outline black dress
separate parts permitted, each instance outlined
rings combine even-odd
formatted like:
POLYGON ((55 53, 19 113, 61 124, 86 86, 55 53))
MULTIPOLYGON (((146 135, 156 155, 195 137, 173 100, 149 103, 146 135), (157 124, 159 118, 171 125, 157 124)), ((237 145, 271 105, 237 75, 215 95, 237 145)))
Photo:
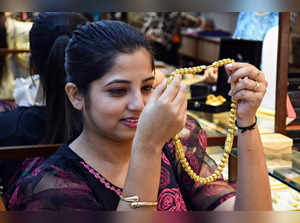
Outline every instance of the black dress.
MULTIPOLYGON (((17 211, 50 210, 54 211, 71 210, 84 210, 97 211, 102 210, 113 211, 117 209, 122 188, 117 187, 89 165, 88 161, 85 161, 69 148, 68 144, 64 144, 58 151, 33 171, 18 182, 15 190, 11 195, 7 204, 8 210, 17 211)), ((204 185, 196 184, 183 170, 176 156, 173 144, 169 141, 164 145, 161 161, 161 169, 160 182, 157 201, 158 201, 157 211, 164 211, 212 210, 220 204, 231 197, 235 196, 235 189, 220 176, 215 182, 204 185)), ((206 177, 211 174, 216 168, 215 162, 210 158, 206 152, 206 134, 200 127, 197 122, 189 117, 186 124, 184 136, 180 137, 186 157, 194 171, 202 177, 206 177)))

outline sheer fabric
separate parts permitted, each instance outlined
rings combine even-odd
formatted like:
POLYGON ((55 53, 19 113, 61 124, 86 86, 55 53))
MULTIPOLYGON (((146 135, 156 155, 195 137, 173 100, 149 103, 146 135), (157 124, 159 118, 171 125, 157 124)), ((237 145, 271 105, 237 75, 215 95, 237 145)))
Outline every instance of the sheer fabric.
MULTIPOLYGON (((70 210, 88 210, 92 211, 105 210, 111 211, 116 210, 119 202, 119 195, 123 189, 114 185, 91 167, 85 162, 64 143, 56 153, 44 162, 30 174, 18 182, 15 190, 8 203, 8 210, 47 210, 51 211, 70 210)), ((173 144, 169 141, 163 148, 161 163, 161 171, 157 211, 164 211, 212 210, 229 198, 235 195, 235 189, 221 177, 215 182, 205 185, 200 185, 192 181, 182 168, 178 160, 175 155, 173 144)), ((186 156, 194 171, 205 177, 212 174, 216 167, 216 163, 208 156, 205 150, 206 146, 206 134, 192 117, 188 117, 185 129, 181 133, 181 139, 185 152, 186 156)))

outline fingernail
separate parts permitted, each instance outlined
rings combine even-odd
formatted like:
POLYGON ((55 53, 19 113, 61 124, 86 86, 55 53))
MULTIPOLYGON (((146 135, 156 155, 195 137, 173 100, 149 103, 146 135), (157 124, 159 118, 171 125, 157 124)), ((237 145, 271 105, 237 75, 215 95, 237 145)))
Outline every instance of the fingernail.
POLYGON ((231 64, 227 64, 226 66, 225 64, 226 69, 227 69, 231 70, 233 65, 231 64))
POLYGON ((231 83, 231 75, 230 77, 229 75, 228 80, 228 81, 226 82, 231 83))
POLYGON ((228 95, 232 96, 232 91, 231 89, 228 93, 228 95))
POLYGON ((177 74, 176 77, 177 80, 181 80, 181 75, 177 74))

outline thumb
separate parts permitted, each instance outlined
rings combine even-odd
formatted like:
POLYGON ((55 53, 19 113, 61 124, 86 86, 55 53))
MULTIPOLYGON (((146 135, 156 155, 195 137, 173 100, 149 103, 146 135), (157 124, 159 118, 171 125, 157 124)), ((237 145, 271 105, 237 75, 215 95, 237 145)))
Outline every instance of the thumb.
POLYGON ((232 63, 230 64, 225 65, 225 69, 226 73, 230 76, 233 72, 233 67, 232 63))

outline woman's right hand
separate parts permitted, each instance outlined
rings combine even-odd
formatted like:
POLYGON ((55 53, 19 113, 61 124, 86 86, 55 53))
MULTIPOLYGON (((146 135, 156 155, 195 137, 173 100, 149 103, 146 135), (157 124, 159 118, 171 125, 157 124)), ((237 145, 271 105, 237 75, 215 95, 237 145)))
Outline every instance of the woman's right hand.
POLYGON ((185 124, 186 120, 186 114, 187 102, 186 98, 187 90, 187 86, 181 83, 181 76, 177 75, 167 87, 167 80, 165 79, 159 86, 155 88, 144 109, 140 116, 136 133, 135 140, 141 140, 147 143, 153 145, 153 148, 161 148, 170 138, 174 137, 177 133, 181 131, 185 124))

